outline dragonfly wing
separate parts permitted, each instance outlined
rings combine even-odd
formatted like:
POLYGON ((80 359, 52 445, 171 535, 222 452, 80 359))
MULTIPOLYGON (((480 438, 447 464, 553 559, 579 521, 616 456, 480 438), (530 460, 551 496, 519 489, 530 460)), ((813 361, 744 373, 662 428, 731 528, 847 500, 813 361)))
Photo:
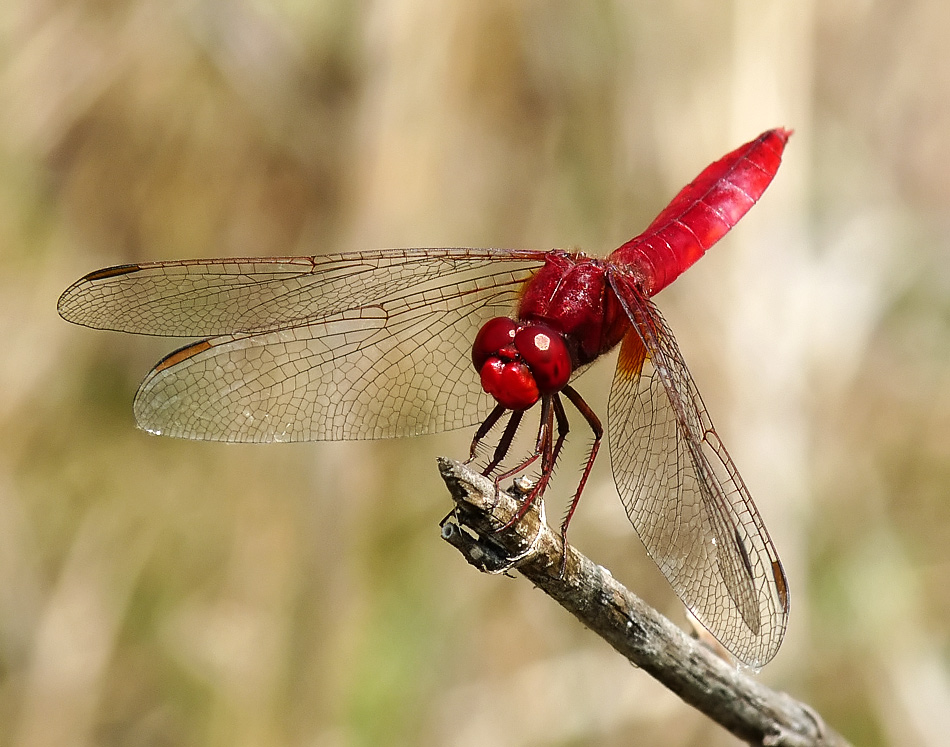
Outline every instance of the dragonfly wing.
POLYGON ((69 287, 58 300, 58 311, 67 321, 94 328, 157 336, 201 337, 265 331, 299 325, 370 305, 397 302, 400 296, 428 289, 435 295, 463 294, 526 279, 530 269, 542 265, 544 252, 479 249, 395 249, 304 257, 203 259, 123 265, 92 272, 69 287))
MULTIPOLYGON (((416 312, 388 315, 381 310, 364 309, 361 317, 341 315, 307 325, 257 334, 219 337, 189 345, 160 362, 143 382, 135 398, 134 411, 138 424, 148 431, 176 437, 245 442, 359 439, 412 435, 471 425, 485 416, 494 403, 482 392, 468 350, 481 322, 502 311, 487 303, 481 310, 429 308, 416 312)), ((511 309, 514 291, 495 296, 502 309, 511 309)))
POLYGON ((484 417, 494 403, 482 392, 470 359, 471 341, 486 319, 513 311, 522 284, 543 261, 544 253, 479 250, 396 250, 311 259, 225 260, 134 265, 91 273, 65 292, 59 310, 71 322, 144 334, 217 336, 184 347, 162 360, 142 383, 133 405, 138 424, 151 432, 193 439, 247 442, 377 438, 425 433, 471 425, 484 417))
POLYGON ((608 438, 614 478, 629 517, 646 548, 681 599, 707 629, 740 660, 752 666, 762 666, 776 654, 786 629, 788 609, 787 582, 778 555, 755 505, 732 460, 720 440, 670 330, 654 304, 637 290, 634 281, 614 275, 611 280, 635 328, 624 339, 611 392, 608 413, 608 438))

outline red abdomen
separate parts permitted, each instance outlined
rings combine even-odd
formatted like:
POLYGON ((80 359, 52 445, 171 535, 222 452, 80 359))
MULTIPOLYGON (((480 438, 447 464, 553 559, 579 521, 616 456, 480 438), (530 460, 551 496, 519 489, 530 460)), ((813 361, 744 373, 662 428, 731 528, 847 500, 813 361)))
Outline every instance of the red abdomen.
POLYGON ((731 229, 762 195, 777 171, 790 131, 778 128, 766 132, 710 165, 677 195, 643 233, 624 244, 609 256, 611 261, 631 268, 640 280, 642 288, 649 297, 658 293, 703 255, 710 247, 731 229))

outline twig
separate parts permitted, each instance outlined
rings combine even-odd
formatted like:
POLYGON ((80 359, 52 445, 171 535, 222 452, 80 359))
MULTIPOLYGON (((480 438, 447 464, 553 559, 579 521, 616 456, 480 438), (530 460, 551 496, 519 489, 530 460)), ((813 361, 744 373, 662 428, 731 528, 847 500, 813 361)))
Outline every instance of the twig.
POLYGON ((470 563, 485 572, 502 573, 514 567, 628 659, 654 677, 679 696, 749 744, 788 747, 823 746, 843 747, 849 743, 827 726, 814 710, 784 693, 771 690, 719 658, 617 582, 608 571, 569 546, 563 577, 559 577, 562 559, 560 535, 550 529, 535 506, 510 529, 497 531, 517 514, 519 495, 496 490, 494 482, 454 461, 440 457, 438 467, 457 506, 443 523, 443 538, 459 549, 470 563))

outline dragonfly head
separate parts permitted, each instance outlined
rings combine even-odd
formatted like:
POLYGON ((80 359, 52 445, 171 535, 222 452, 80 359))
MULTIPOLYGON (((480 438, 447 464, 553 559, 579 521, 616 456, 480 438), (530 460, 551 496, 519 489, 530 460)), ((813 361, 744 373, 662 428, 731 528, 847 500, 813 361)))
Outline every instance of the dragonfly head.
POLYGON ((525 410, 534 405, 542 395, 557 392, 566 385, 572 372, 571 357, 562 335, 547 325, 536 323, 519 323, 505 317, 497 317, 484 324, 473 343, 472 362, 480 375, 483 388, 505 407, 514 410, 525 410))

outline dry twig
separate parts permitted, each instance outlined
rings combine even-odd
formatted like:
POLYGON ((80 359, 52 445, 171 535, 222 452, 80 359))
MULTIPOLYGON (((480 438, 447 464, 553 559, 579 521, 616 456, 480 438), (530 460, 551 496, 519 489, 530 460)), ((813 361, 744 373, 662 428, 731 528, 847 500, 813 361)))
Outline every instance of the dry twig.
POLYGON ((443 538, 459 549, 469 562, 484 572, 499 573, 515 568, 633 663, 647 672, 679 696, 749 744, 791 747, 816 746, 843 747, 849 743, 828 727, 811 708, 784 693, 770 689, 728 664, 618 583, 609 572, 569 546, 564 575, 559 578, 562 558, 560 535, 549 528, 535 507, 510 529, 498 532, 518 511, 519 495, 495 490, 494 482, 452 460, 440 458, 439 468, 457 506, 443 523, 443 538))

